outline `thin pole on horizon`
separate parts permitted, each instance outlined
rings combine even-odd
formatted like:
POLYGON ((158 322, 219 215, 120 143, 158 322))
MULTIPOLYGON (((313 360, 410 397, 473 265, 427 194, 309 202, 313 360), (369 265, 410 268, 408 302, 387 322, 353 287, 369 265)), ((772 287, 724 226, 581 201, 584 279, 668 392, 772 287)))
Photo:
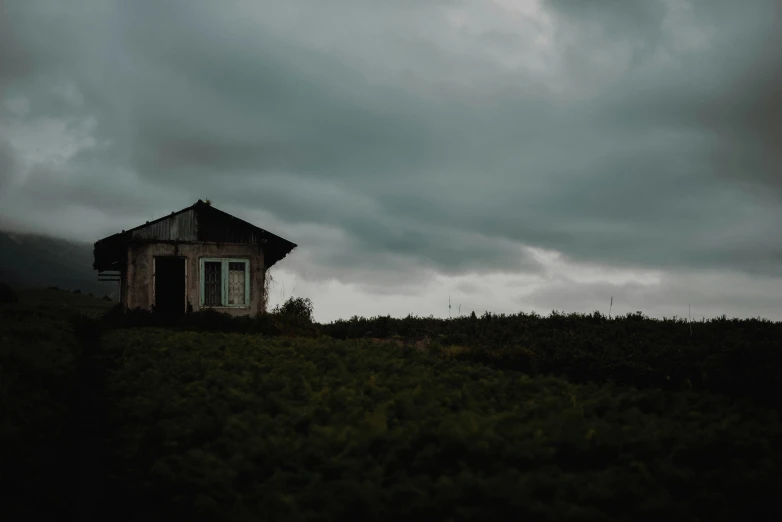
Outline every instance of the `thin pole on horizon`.
POLYGON ((688 305, 688 319, 690 334, 691 337, 692 335, 692 331, 691 312, 691 305, 688 305))
POLYGON ((613 301, 613 296, 611 296, 610 300, 609 315, 609 319, 611 318, 611 314, 613 301))

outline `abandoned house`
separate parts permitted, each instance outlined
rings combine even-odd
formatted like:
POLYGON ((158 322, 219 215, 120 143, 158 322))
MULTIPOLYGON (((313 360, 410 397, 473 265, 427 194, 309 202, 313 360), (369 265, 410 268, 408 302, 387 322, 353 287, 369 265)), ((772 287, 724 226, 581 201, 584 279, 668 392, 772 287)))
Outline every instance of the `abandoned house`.
POLYGON ((266 270, 290 253, 297 245, 238 218, 212 207, 210 203, 199 200, 193 205, 169 215, 97 241, 94 246, 94 267, 100 281, 115 281, 120 283, 120 302, 126 310, 136 308, 153 309, 171 316, 208 308, 234 315, 253 315, 264 310, 264 283, 266 270))

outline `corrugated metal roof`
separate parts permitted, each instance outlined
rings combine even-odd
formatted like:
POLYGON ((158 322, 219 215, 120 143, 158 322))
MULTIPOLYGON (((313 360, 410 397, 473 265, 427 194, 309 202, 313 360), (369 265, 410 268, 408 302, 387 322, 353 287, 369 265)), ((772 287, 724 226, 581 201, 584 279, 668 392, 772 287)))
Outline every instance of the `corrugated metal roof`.
POLYGON ((147 240, 176 241, 195 241, 198 239, 197 216, 196 212, 192 207, 184 212, 176 213, 166 217, 149 223, 136 228, 129 232, 132 239, 147 240))
POLYGON ((167 241, 190 242, 199 241, 223 243, 257 244, 263 247, 267 267, 271 266, 291 252, 297 245, 276 235, 213 207, 199 199, 195 204, 172 214, 105 238, 95 243, 95 255, 94 268, 99 270, 114 269, 123 259, 126 244, 130 241, 167 241))

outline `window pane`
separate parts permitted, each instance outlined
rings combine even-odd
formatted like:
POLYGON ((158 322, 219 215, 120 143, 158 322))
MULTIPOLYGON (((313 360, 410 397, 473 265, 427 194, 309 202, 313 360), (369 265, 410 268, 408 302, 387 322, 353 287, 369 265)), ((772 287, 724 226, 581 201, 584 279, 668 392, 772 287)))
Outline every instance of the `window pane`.
POLYGON ((219 262, 205 262, 204 285, 205 296, 204 297, 204 304, 207 306, 221 306, 221 284, 222 280, 221 273, 221 268, 222 264, 219 262))
POLYGON ((229 267, 228 294, 228 304, 233 305, 245 305, 245 263, 239 262, 230 262, 229 267))

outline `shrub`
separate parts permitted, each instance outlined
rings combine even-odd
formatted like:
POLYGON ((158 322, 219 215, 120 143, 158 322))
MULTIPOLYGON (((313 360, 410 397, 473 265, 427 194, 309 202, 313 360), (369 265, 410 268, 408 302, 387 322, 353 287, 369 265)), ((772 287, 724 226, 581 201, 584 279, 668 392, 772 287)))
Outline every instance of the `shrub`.
POLYGON ((117 304, 103 315, 103 323, 110 328, 166 327, 184 331, 215 332, 253 334, 272 336, 282 335, 282 324, 289 334, 297 333, 306 336, 312 336, 313 325, 296 316, 276 316, 261 314, 254 316, 234 316, 211 309, 207 309, 189 313, 181 317, 168 317, 152 311, 139 308, 132 309, 125 311, 121 304, 117 304))
POLYGON ((291 316, 297 317, 305 320, 308 322, 313 322, 313 306, 311 300, 308 298, 297 298, 291 297, 281 306, 279 305, 275 307, 272 313, 276 315, 291 316))

